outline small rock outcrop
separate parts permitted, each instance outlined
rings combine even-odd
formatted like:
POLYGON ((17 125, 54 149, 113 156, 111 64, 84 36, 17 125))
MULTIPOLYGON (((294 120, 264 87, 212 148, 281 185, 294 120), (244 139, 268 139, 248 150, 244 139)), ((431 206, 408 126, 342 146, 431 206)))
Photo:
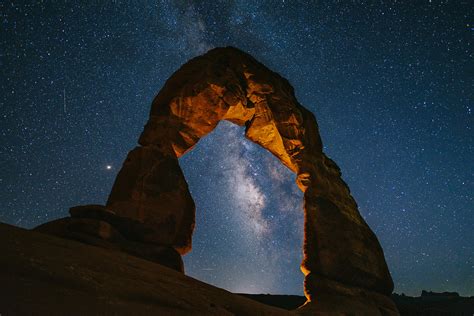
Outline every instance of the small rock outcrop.
MULTIPOLYGON (((302 271, 305 276, 304 287, 307 303, 299 309, 300 313, 328 315, 345 313, 369 315, 399 315, 389 296, 393 289, 393 283, 380 245, 375 235, 361 216, 337 165, 324 154, 315 116, 298 102, 289 82, 247 54, 235 48, 215 48, 203 55, 189 61, 171 76, 153 101, 149 119, 138 141, 139 145, 129 153, 115 181, 106 206, 75 208, 71 209, 71 218, 45 225, 37 230, 84 240, 91 237, 103 246, 112 245, 132 254, 144 257, 141 252, 134 254, 128 243, 141 244, 146 248, 160 247, 168 257, 164 262, 173 261, 172 250, 182 255, 190 251, 195 220, 195 206, 177 159, 193 148, 202 137, 212 131, 222 119, 245 127, 247 138, 267 149, 297 175, 297 185, 304 193, 304 211, 305 215, 302 271), (64 225, 59 230, 55 225, 64 225)), ((153 260, 160 263, 160 257, 157 253, 153 260)), ((171 266, 179 267, 178 259, 171 266)))
POLYGON ((100 205, 73 206, 70 210, 71 217, 63 218, 42 224, 34 229, 35 231, 77 241, 91 245, 117 251, 121 251, 140 258, 146 259, 184 273, 184 267, 181 255, 171 246, 167 245, 161 245, 146 242, 147 231, 142 224, 135 220, 118 216, 111 211, 100 205))

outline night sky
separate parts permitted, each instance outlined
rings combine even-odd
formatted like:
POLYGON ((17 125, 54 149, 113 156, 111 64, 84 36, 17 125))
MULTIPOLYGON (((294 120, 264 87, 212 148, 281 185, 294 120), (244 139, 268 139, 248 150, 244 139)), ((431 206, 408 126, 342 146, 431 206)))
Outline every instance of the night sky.
MULTIPOLYGON (((316 115, 326 152, 339 165, 364 217, 380 240, 398 292, 417 296, 422 289, 438 291, 457 291, 463 295, 474 295, 474 200, 473 62, 474 8, 471 1, 388 1, 367 3, 362 1, 312 1, 310 5, 299 1, 229 1, 198 2, 92 1, 90 6, 50 1, 21 5, 6 1, 1 2, 0 185, 0 221, 27 228, 67 215, 69 207, 82 204, 105 203, 115 177, 128 151, 134 147, 146 121, 152 100, 169 76, 188 60, 214 47, 231 45, 240 48, 289 80, 294 87, 299 101, 316 115)), ((197 206, 197 221, 192 252, 184 257, 188 275, 233 291, 255 293, 303 294, 303 274, 299 271, 303 232, 302 196, 294 182, 294 175, 267 152, 243 137, 243 129, 228 122, 223 122, 180 161, 197 206)))

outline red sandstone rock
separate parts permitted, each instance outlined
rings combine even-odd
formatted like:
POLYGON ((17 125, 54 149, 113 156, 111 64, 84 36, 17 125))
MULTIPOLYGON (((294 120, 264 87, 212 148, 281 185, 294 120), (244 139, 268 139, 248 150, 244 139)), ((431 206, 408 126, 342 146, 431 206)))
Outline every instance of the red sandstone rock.
POLYGON ((156 227, 148 223, 139 221, 131 217, 118 216, 117 214, 104 206, 100 205, 82 205, 70 208, 70 213, 73 218, 86 218, 100 220, 109 223, 123 235, 127 239, 133 241, 146 243, 152 241, 159 244, 153 237, 156 227))
MULTIPOLYGON (((121 227, 125 233, 130 232, 129 223, 118 220, 112 212, 106 211, 104 206, 96 205, 89 205, 71 208, 71 214, 75 217, 63 218, 38 226, 34 229, 35 231, 77 241, 102 248, 124 252, 150 261, 155 262, 180 272, 184 272, 184 267, 182 259, 180 255, 173 247, 133 241, 126 238, 114 227, 121 227), (125 230, 122 226, 126 225, 125 230)), ((138 231, 141 227, 132 227, 138 231)))
POLYGON ((109 204, 107 208, 116 212, 119 217, 133 220, 146 228, 146 233, 140 238, 146 242, 151 242, 161 245, 168 245, 173 247, 183 255, 191 249, 191 238, 195 220, 194 216, 195 206, 188 189, 188 187, 178 163, 177 158, 165 148, 159 146, 151 145, 144 147, 137 147, 129 153, 112 192, 109 197, 109 201, 114 201, 113 205, 109 204))
POLYGON ((99 220, 84 218, 62 218, 41 225, 33 229, 36 231, 53 235, 65 238, 76 239, 80 240, 82 236, 88 236, 106 241, 114 242, 123 238, 118 231, 113 228, 109 223, 99 220), (77 236, 77 238, 73 237, 77 236))
POLYGON ((305 292, 309 301, 319 301, 305 307, 312 312, 339 303, 327 297, 338 295, 345 298, 341 304, 346 304, 347 310, 352 306, 366 305, 381 312, 388 308, 393 315, 397 313, 387 296, 393 291, 393 283, 384 258, 383 251, 376 237, 361 216, 337 165, 322 152, 322 145, 315 116, 299 104, 288 81, 270 70, 249 55, 234 48, 215 48, 202 56, 192 59, 171 76, 153 101, 149 120, 139 140, 140 146, 131 151, 117 177, 107 203, 107 208, 113 210, 118 216, 130 218, 142 223, 152 230, 147 241, 174 246, 181 254, 191 250, 191 237, 194 225, 195 207, 177 160, 217 126, 220 120, 227 120, 246 127, 246 137, 270 151, 285 165, 297 174, 297 184, 304 193, 305 224, 304 257, 301 268, 306 277, 305 292), (333 285, 325 287, 319 285, 324 282, 333 285), (321 301, 323 297, 328 300, 327 304, 321 301), (371 297, 385 297, 380 300, 371 297))

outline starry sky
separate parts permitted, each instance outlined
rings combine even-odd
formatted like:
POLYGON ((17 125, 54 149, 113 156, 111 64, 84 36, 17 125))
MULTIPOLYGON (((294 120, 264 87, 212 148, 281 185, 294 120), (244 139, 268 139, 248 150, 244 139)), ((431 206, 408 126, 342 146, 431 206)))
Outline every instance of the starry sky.
MULTIPOLYGON (((134 147, 147 118, 151 102, 168 77, 186 61, 214 47, 231 45, 244 50, 289 80, 294 87, 299 102, 316 114, 326 153, 338 163, 364 217, 381 241, 397 292, 417 296, 422 289, 437 291, 457 291, 463 295, 474 295, 474 207, 473 58, 474 10, 469 1, 245 1, 114 1, 100 0, 86 5, 59 1, 1 2, 0 99, 0 221, 27 228, 67 215, 69 207, 82 204, 105 203, 115 177, 128 151, 134 147)), ((184 257, 187 274, 235 292, 301 294, 303 277, 299 270, 303 232, 302 196, 294 183, 294 175, 267 152, 244 138, 242 128, 224 121, 180 161, 197 206, 197 220, 192 252, 184 257)))

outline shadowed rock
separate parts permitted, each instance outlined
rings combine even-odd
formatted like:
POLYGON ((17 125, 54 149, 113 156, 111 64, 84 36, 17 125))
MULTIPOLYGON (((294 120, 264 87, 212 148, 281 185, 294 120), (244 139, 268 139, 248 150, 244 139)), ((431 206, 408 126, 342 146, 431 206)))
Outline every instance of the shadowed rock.
POLYGON ((102 315, 217 315, 291 315, 288 311, 258 303, 194 279, 158 264, 129 255, 123 252, 99 248, 73 241, 15 227, 0 223, 0 313, 7 316, 52 315, 102 315))
POLYGON ((141 223, 130 219, 119 217, 104 207, 99 205, 88 205, 74 207, 70 209, 71 217, 58 219, 39 226, 34 229, 36 231, 68 239, 79 241, 87 244, 112 250, 122 251, 137 257, 152 261, 181 272, 184 272, 184 267, 182 259, 178 252, 172 247, 168 246, 163 246, 144 242, 144 236, 147 230, 141 223))

